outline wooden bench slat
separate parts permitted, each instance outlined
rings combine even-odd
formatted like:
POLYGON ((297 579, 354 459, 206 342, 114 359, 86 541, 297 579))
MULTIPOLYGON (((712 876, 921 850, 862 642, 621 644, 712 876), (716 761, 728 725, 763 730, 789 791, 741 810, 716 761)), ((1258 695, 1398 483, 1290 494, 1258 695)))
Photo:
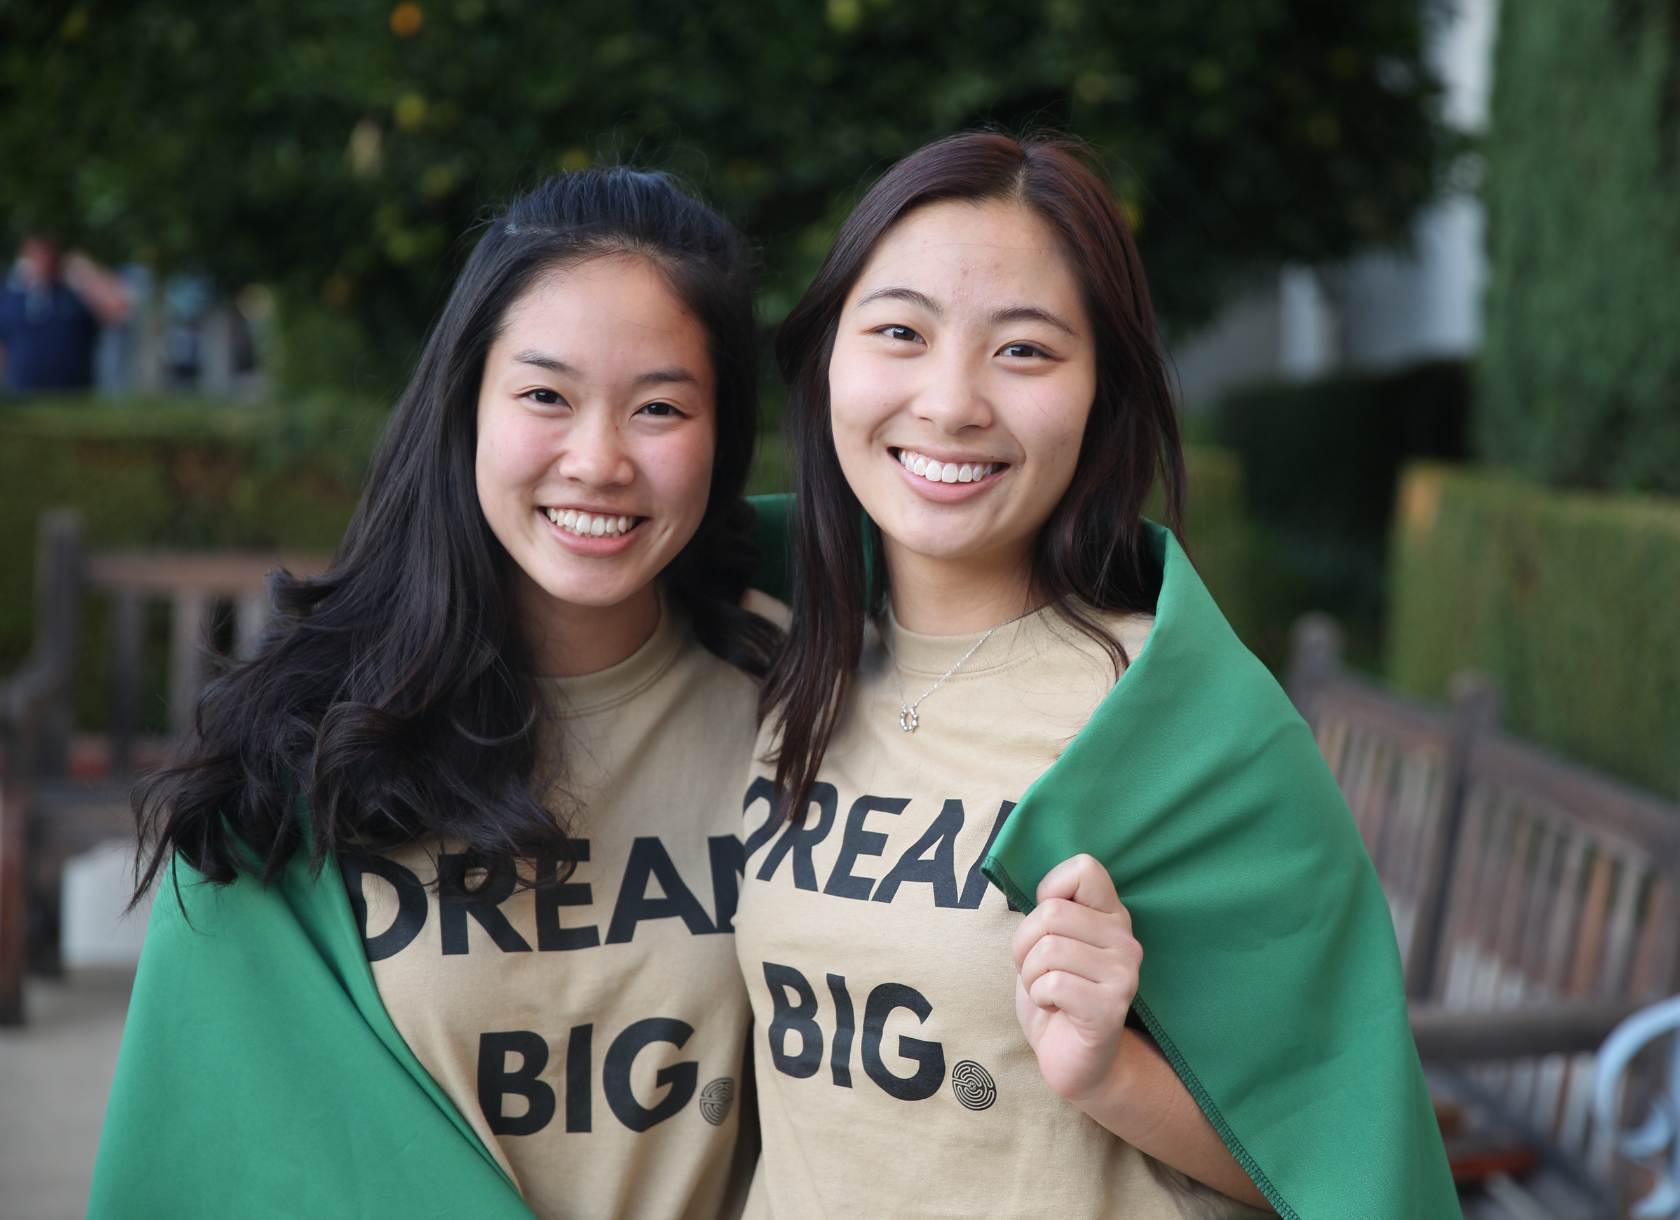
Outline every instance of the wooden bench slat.
POLYGON ((124 589, 116 595, 112 627, 111 721, 110 730, 112 769, 117 774, 130 774, 133 761, 133 744, 139 730, 139 712, 143 655, 144 604, 139 589, 124 589))
POLYGON ((1664 981, 1674 979, 1673 969, 1665 969, 1674 959, 1680 940, 1680 911, 1676 911, 1676 882, 1669 877, 1655 876, 1652 881, 1651 896, 1629 980, 1629 993, 1636 996, 1654 998, 1662 992, 1664 981))
POLYGON ((1627 994, 1626 983, 1630 974, 1636 928, 1635 920, 1643 899, 1648 896, 1649 861, 1643 852, 1630 851, 1622 854, 1616 862, 1618 875, 1613 908, 1610 912, 1597 988, 1599 994, 1610 996, 1627 994))
POLYGON ((190 728, 204 674, 204 659, 207 648, 206 636, 211 598, 203 589, 178 589, 172 599, 171 637, 169 671, 169 712, 171 733, 177 737, 184 736, 190 728))

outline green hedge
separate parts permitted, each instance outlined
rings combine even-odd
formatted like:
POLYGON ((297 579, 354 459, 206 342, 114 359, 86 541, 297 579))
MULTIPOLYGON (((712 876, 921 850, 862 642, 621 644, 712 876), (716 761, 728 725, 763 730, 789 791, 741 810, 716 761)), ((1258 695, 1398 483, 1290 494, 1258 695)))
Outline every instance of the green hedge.
POLYGON ((1394 534, 1389 672, 1396 684, 1421 695, 1440 698, 1455 670, 1473 666, 1496 681, 1503 699, 1503 721, 1517 733, 1671 797, 1680 795, 1680 653, 1674 642, 1680 615, 1680 499, 1556 492, 1511 476, 1422 464, 1406 472, 1394 534))
POLYGON ((1225 615, 1245 644, 1275 670, 1281 662, 1287 625, 1270 617, 1265 587, 1257 582, 1254 535, 1249 517, 1243 468, 1235 454, 1218 448, 1199 446, 1186 449, 1189 484, 1184 531, 1195 565, 1225 615))
POLYGON ((1316 610, 1333 614, 1347 629, 1349 661, 1360 667, 1379 668, 1386 607, 1385 572, 1389 524, 1398 473, 1405 462, 1420 457, 1463 457, 1469 402, 1469 372, 1462 361, 1431 361, 1389 372, 1339 376, 1307 383, 1267 383, 1230 393, 1218 405, 1211 423, 1212 436, 1240 457, 1254 523, 1254 572, 1266 604, 1263 650, 1269 660, 1281 657, 1289 624, 1300 614, 1316 610))
POLYGON ((1263 520, 1356 537, 1382 537, 1387 530, 1398 472, 1407 461, 1419 457, 1463 457, 1469 405, 1469 373, 1464 361, 1438 360, 1377 374, 1342 375, 1305 383, 1267 383, 1232 392, 1219 402, 1213 429, 1218 442, 1236 452, 1243 462, 1250 504, 1263 520))
POLYGON ((1670 3, 1510 3, 1500 4, 1490 127, 1486 137, 1489 273, 1475 421, 1479 451, 1489 459, 1551 484, 1680 494, 1680 281, 1680 6, 1670 3))

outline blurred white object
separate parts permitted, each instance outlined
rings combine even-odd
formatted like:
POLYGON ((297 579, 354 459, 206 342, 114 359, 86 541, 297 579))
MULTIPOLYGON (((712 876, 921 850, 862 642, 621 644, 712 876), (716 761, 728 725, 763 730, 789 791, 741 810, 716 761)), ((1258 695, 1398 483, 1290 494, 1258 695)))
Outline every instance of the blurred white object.
POLYGON ((1615 1149, 1624 1157, 1650 1171, 1654 1180, 1653 1188, 1633 1205, 1629 1215, 1636 1220, 1673 1220, 1680 1215, 1680 995, 1635 1013, 1613 1031, 1598 1054, 1593 1093, 1594 1116, 1601 1130, 1614 1133, 1615 1149), (1647 1113, 1637 1127, 1622 1131, 1620 1124, 1624 1084, 1634 1059, 1653 1045, 1667 1039, 1667 1046, 1654 1067, 1660 1075, 1647 1113))
POLYGON ((62 887, 62 960, 67 970, 90 967, 133 967, 138 960, 150 910, 150 893, 132 913, 123 913, 134 883, 134 843, 124 839, 109 840, 65 862, 62 887))

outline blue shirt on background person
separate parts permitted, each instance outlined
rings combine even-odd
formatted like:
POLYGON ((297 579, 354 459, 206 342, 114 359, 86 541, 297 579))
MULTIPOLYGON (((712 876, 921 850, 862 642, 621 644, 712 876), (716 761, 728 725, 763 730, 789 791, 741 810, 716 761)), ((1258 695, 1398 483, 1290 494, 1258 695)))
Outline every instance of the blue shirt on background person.
POLYGON ((94 384, 95 352, 102 326, 120 322, 128 311, 128 293, 119 279, 76 252, 62 258, 53 240, 33 235, 23 241, 17 261, 0 291, 0 366, 4 367, 0 385, 10 394, 89 389, 94 384))
POLYGON ((69 285, 59 281, 46 284, 29 284, 20 272, 13 271, 0 295, 0 345, 5 346, 4 389, 13 393, 91 388, 93 382, 94 353, 100 330, 99 320, 69 285))

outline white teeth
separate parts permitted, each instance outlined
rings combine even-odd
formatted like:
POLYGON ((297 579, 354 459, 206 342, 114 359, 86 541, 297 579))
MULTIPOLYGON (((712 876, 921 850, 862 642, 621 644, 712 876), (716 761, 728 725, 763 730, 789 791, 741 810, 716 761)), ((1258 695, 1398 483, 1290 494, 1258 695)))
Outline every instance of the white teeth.
POLYGON ((549 508, 543 510, 550 521, 569 532, 582 536, 595 537, 613 537, 629 532, 636 522, 637 518, 625 515, 593 514, 572 509, 562 510, 549 508))
POLYGON ((897 454, 900 464, 913 473, 930 481, 942 483, 966 483, 979 481, 990 476, 998 469, 1000 464, 975 462, 963 463, 943 463, 912 451, 900 449, 897 454))

